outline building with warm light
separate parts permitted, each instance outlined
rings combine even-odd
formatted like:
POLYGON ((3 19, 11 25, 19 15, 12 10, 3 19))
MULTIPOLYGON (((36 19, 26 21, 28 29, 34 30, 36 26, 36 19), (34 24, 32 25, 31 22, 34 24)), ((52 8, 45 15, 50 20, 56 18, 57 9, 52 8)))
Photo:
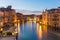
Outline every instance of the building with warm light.
POLYGON ((11 9, 11 6, 6 7, 8 8, 0 8, 0 25, 3 25, 4 23, 8 24, 12 24, 16 17, 16 13, 14 9, 11 9))
POLYGON ((16 24, 17 20, 16 11, 13 9, 11 9, 11 6, 6 7, 8 8, 0 8, 0 32, 3 31, 8 32, 12 32, 16 29, 15 28, 11 26, 14 26, 16 24))
POLYGON ((17 13, 17 19, 19 19, 21 21, 26 21, 31 20, 32 21, 34 19, 35 15, 34 14, 30 15, 25 15, 21 13, 17 13))
POLYGON ((42 12, 42 23, 49 26, 60 28, 60 7, 56 8, 50 9, 48 11, 46 8, 46 10, 42 12))
POLYGON ((42 23, 42 15, 39 15, 39 21, 41 25, 42 23))
POLYGON ((23 14, 21 13, 16 13, 17 15, 17 19, 21 20, 19 21, 23 20, 23 14))

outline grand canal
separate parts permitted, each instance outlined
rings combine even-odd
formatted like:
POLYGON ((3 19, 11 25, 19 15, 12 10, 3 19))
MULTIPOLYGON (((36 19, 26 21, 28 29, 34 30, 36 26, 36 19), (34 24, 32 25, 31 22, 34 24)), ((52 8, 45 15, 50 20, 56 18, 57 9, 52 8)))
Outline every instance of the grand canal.
POLYGON ((34 22, 36 21, 32 22, 34 21, 26 21, 28 22, 23 22, 18 24, 18 40, 60 40, 60 37, 56 35, 54 33, 48 32, 50 31, 46 28, 49 28, 45 25, 39 25, 41 24, 34 22))

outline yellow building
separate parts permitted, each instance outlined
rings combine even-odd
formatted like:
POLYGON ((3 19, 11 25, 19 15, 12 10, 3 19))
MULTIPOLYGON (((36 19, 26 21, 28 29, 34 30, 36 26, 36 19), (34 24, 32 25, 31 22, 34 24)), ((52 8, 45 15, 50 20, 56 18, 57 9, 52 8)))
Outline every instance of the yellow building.
POLYGON ((5 34, 5 36, 9 34, 7 33, 11 33, 11 35, 13 35, 17 33, 15 29, 16 29, 17 25, 17 18, 16 11, 13 9, 11 9, 11 6, 6 7, 8 8, 0 8, 0 35, 1 33, 0 37, 3 33, 3 37, 5 34))
POLYGON ((60 28, 60 7, 52 9, 47 10, 46 8, 46 10, 42 12, 42 23, 48 26, 56 27, 60 28))
POLYGON ((6 7, 8 8, 0 8, 0 27, 4 26, 4 24, 6 24, 12 26, 13 26, 14 22, 14 20, 17 20, 16 16, 17 18, 16 13, 17 12, 13 9, 11 9, 11 6, 6 7))

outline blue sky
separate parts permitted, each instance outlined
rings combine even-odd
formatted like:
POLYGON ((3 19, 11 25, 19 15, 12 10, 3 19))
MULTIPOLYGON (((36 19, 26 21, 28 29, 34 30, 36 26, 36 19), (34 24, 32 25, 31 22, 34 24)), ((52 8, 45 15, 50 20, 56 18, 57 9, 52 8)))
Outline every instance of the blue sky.
POLYGON ((47 9, 54 8, 58 8, 56 7, 60 6, 60 0, 0 0, 0 7, 7 7, 8 5, 12 5, 12 8, 16 9, 20 9, 29 10, 34 10, 41 11, 47 8, 47 9))

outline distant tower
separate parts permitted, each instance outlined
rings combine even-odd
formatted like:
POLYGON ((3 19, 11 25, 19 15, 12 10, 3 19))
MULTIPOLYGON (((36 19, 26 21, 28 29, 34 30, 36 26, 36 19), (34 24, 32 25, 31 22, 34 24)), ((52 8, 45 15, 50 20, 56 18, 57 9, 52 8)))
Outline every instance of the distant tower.
POLYGON ((6 8, 11 9, 13 7, 10 5, 6 8))
POLYGON ((47 8, 44 10, 47 11, 47 8))
POLYGON ((58 8, 60 8, 59 6, 58 8))

